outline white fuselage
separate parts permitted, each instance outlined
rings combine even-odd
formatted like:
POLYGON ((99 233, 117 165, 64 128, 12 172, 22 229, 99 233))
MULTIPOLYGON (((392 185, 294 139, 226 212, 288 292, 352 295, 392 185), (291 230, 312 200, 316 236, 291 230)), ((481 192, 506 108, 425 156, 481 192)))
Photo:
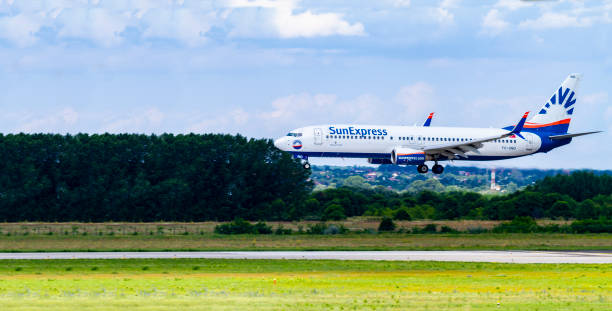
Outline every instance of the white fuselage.
MULTIPOLYGON (((389 157, 394 149, 400 148, 422 149, 426 147, 451 144, 465 141, 497 136, 508 133, 508 130, 491 128, 430 127, 414 126, 353 125, 349 124, 335 124, 303 127, 292 131, 287 135, 276 140, 275 144, 279 149, 292 153, 296 156, 305 158, 311 157, 380 158, 389 157)), ((531 133, 521 133, 526 138, 511 137, 483 143, 483 147, 475 151, 469 151, 465 153, 467 157, 459 160, 489 160, 510 158, 528 155, 537 152, 541 144, 541 140, 538 135, 531 133)))

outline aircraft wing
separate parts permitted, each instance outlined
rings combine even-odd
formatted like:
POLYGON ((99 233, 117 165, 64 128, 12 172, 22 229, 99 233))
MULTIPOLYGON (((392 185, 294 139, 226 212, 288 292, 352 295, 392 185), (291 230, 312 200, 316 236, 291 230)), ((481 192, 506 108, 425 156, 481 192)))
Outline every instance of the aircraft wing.
POLYGON ((469 157, 464 153, 471 151, 478 153, 478 149, 483 148, 483 143, 516 135, 523 138, 520 134, 526 119, 529 112, 526 112, 517 125, 512 130, 500 135, 475 139, 468 141, 430 146, 423 148, 424 152, 429 155, 441 155, 445 156, 449 159, 453 159, 459 156, 465 158, 469 157))

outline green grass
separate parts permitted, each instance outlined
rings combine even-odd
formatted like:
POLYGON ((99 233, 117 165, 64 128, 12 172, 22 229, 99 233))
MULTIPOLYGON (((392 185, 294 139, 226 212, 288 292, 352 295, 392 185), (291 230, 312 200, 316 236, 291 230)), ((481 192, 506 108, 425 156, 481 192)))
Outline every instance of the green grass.
POLYGON ((507 310, 609 310, 612 305, 612 282, 612 265, 538 264, 540 265, 440 262, 405 262, 265 260, 149 259, 118 260, 6 260, 0 266, 0 304, 2 310, 114 310, 119 309, 142 310, 337 310, 490 310, 496 308, 507 310))
POLYGON ((203 235, 147 236, 53 236, 37 236, 33 235, 19 236, 0 236, 0 251, 7 252, 52 251, 119 251, 200 250, 204 251, 227 250, 463 250, 510 250, 612 250, 612 234, 495 234, 491 233, 473 234, 401 234, 397 233, 377 234, 315 235, 296 234, 287 236, 267 235, 237 235, 231 236, 208 233, 203 235))

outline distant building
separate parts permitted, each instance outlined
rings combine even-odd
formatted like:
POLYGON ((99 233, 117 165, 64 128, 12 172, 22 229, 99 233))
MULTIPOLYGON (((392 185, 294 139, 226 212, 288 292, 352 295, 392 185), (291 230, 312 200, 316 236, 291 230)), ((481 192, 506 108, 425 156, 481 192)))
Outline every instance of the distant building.
POLYGON ((491 172, 491 181, 490 190, 493 191, 500 191, 500 186, 497 185, 495 179, 495 169, 492 169, 491 172))
POLYGON ((375 172, 370 172, 365 175, 367 180, 375 180, 377 177, 377 173, 375 172))

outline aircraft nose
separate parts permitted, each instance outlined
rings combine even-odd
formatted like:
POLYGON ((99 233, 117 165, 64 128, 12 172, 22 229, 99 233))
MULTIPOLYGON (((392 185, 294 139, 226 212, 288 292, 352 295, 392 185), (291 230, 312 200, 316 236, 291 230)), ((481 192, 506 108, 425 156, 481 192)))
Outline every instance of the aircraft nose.
POLYGON ((278 138, 280 139, 276 139, 274 142, 275 147, 277 147, 279 149, 283 150, 282 146, 283 144, 284 138, 278 138))

